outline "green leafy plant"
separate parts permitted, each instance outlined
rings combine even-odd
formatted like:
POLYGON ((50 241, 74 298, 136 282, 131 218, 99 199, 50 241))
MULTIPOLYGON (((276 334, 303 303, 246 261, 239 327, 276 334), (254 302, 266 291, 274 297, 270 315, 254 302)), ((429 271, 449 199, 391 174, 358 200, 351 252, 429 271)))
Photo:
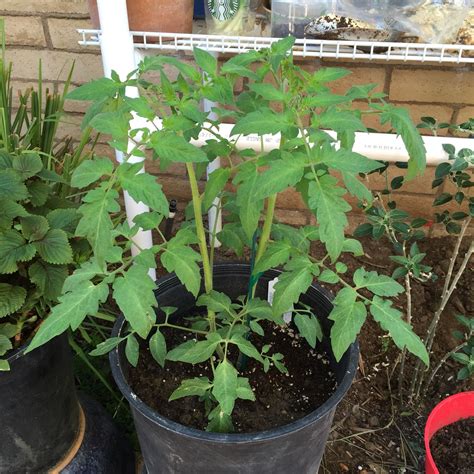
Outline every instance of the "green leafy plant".
MULTIPOLYGON (((18 347, 28 340, 40 320, 47 316, 50 306, 57 301, 68 273, 68 265, 73 262, 73 249, 81 250, 73 236, 79 216, 72 203, 58 199, 54 193, 52 184, 60 178, 54 173, 44 169, 42 160, 36 152, 25 151, 20 154, 12 154, 0 150, 0 328, 0 356, 4 356, 10 350, 18 347)), ((0 358, 0 370, 8 370, 8 364, 6 360, 0 358)))
POLYGON ((274 43, 270 49, 237 55, 219 68, 215 57, 196 47, 193 54, 200 70, 170 57, 147 57, 123 82, 116 76, 91 82, 72 92, 70 98, 94 101, 88 113, 88 125, 111 136, 111 145, 125 154, 124 162, 114 166, 108 159, 98 158, 84 163, 72 174, 72 186, 86 190, 79 212, 81 216, 75 235, 88 238, 94 255, 66 279, 60 300, 29 346, 30 351, 71 327, 75 329, 111 295, 129 323, 128 332, 100 343, 93 353, 104 354, 123 342, 129 363, 137 365, 141 340, 145 341, 158 364, 184 363, 209 365, 211 376, 183 380, 179 388, 170 395, 170 401, 186 396, 197 396, 206 402, 210 431, 232 431, 232 411, 237 399, 255 399, 249 378, 241 376, 239 360, 250 357, 262 364, 264 369, 286 371, 284 354, 272 352, 269 327, 286 325, 283 314, 292 311, 292 324, 312 348, 322 339, 322 331, 315 311, 297 303, 314 280, 344 286, 333 301, 331 341, 335 357, 339 360, 358 334, 369 313, 402 349, 406 348, 428 365, 428 354, 421 341, 390 301, 405 289, 392 278, 359 268, 351 281, 343 275, 347 269, 338 259, 345 252, 362 255, 362 246, 357 240, 346 237, 347 213, 352 209, 343 197, 348 193, 366 199, 371 193, 358 179, 359 173, 368 173, 384 165, 352 151, 356 131, 366 131, 360 117, 365 113, 378 114, 382 123, 390 122, 401 135, 410 154, 408 179, 424 172, 425 152, 422 141, 405 110, 388 105, 383 94, 372 92, 376 85, 354 86, 341 96, 331 93, 330 83, 350 73, 344 69, 324 68, 310 74, 292 62, 293 37, 274 43), (150 152, 164 170, 174 162, 184 165, 193 199, 187 209, 187 219, 174 237, 166 240, 158 225, 168 214, 168 203, 158 179, 143 171, 136 159, 146 158, 150 152), (235 301, 213 288, 214 240, 218 240, 241 256, 245 247, 251 249, 253 268, 247 294, 235 301), (156 266, 157 257, 167 271, 174 272, 205 313, 182 320, 174 317, 174 308, 159 306, 154 294, 155 284, 148 271, 156 266), (274 222, 277 196, 289 189, 296 189, 317 220, 317 225, 295 228, 274 222), (255 296, 255 285, 263 271, 282 266, 272 304, 255 296), (135 217, 131 225, 120 216, 119 194, 122 190, 151 209, 135 217), (137 231, 155 229, 160 242, 134 256, 130 253, 137 231), (203 216, 213 205, 226 219, 222 232, 204 228, 203 216), (165 328, 191 335, 191 339, 172 348, 165 337, 165 328), (207 167, 218 155, 227 165, 211 173, 206 184, 198 181, 207 167), (221 103, 214 120, 199 108, 202 98, 221 103), (323 259, 310 256, 310 242, 321 241, 327 249, 323 259), (276 150, 265 151, 264 136, 280 134, 280 143, 276 150), (219 125, 230 118, 235 122, 229 139, 221 135, 219 125), (256 149, 239 146, 239 140, 252 134, 260 145, 256 149), (248 78, 244 91, 236 95, 233 90, 239 76, 248 78), (125 86, 139 88, 140 98, 125 97, 125 86), (202 148, 192 143, 203 131, 210 137, 202 148), (368 110, 360 111, 352 105, 355 99, 366 99, 368 110), (132 113, 148 122, 147 127, 133 125, 132 113), (165 71, 171 66, 177 70, 176 80, 171 80, 165 71), (147 78, 150 70, 158 74, 159 80, 151 83, 147 78), (157 114, 163 119, 160 126, 153 122, 157 114), (238 360, 229 354, 241 353, 238 360))
MULTIPOLYGON (((436 166, 432 189, 443 186, 444 192, 438 194, 433 201, 434 215, 431 221, 419 217, 413 218, 406 212, 398 208, 392 191, 402 188, 405 177, 395 176, 381 193, 376 193, 376 201, 365 209, 368 222, 360 225, 353 234, 358 237, 369 235, 376 239, 384 237, 390 239, 396 254, 389 258, 398 265, 391 276, 395 279, 403 279, 407 301, 407 323, 412 321, 411 281, 416 280, 424 282, 437 280, 437 276, 432 272, 432 268, 422 263, 427 253, 420 252, 417 242, 425 238, 425 233, 423 229, 434 224, 442 225, 448 233, 457 237, 454 249, 450 257, 450 261, 438 307, 430 324, 424 341, 428 349, 431 350, 441 316, 460 278, 465 270, 474 250, 474 244, 472 239, 459 267, 455 268, 461 247, 474 214, 474 197, 470 196, 470 191, 474 183, 471 168, 474 163, 474 152, 470 149, 456 150, 452 145, 446 144, 442 146, 447 155, 447 160, 436 166), (384 204, 384 196, 387 196, 387 205, 384 204)), ((417 362, 408 393, 410 400, 416 400, 426 389, 441 366, 434 368, 427 374, 417 362)), ((404 373, 406 355, 403 351, 400 367, 399 388, 401 399, 406 382, 404 373)), ((468 129, 472 120, 456 128, 468 129)), ((435 120, 426 119, 434 128, 437 124, 435 120)), ((449 350, 441 365, 453 354, 449 350)))
POLYGON ((38 78, 34 87, 30 87, 18 92, 15 98, 12 83, 13 63, 5 61, 5 34, 3 20, 0 18, 0 38, 1 44, 0 67, 0 148, 10 153, 20 153, 24 150, 34 150, 41 159, 45 170, 54 171, 61 175, 61 179, 56 180, 53 184, 56 194, 63 198, 72 193, 69 184, 72 173, 79 164, 92 156, 96 140, 91 143, 91 135, 92 129, 86 128, 79 144, 74 144, 72 138, 68 137, 58 140, 58 129, 60 121, 64 119, 64 108, 66 97, 69 91, 74 70, 74 63, 70 68, 61 92, 55 86, 54 91, 44 87, 41 61, 38 66, 38 78), (93 144, 86 152, 86 145, 93 144))

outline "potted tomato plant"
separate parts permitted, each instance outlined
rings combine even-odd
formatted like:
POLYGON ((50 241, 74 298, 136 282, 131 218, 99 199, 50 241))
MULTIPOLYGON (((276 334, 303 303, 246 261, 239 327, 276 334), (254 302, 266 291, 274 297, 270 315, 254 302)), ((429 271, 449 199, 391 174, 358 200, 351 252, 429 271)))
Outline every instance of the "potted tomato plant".
POLYGON ((329 83, 348 74, 345 69, 323 68, 311 74, 295 64, 291 52, 294 39, 290 37, 273 44, 270 49, 234 56, 219 69, 215 57, 200 49, 193 51, 199 70, 170 57, 148 57, 124 84, 118 79, 100 79, 73 91, 71 98, 102 101, 106 95, 116 101, 112 111, 96 113, 89 125, 112 136, 111 144, 126 154, 127 159, 115 167, 106 159, 93 160, 79 167, 72 178, 76 187, 93 187, 84 197, 76 235, 88 238, 94 255, 69 277, 60 303, 32 341, 33 349, 58 334, 58 325, 76 325, 110 293, 124 315, 116 323, 112 337, 97 347, 93 354, 111 353, 110 359, 117 384, 131 405, 147 471, 152 472, 317 472, 336 407, 351 384, 358 362, 357 334, 370 313, 400 348, 406 348, 428 364, 428 352, 390 300, 404 290, 394 279, 360 268, 351 282, 343 276, 347 267, 337 260, 343 252, 363 253, 361 243, 344 235, 350 205, 343 199, 346 192, 365 198, 371 194, 356 177, 383 165, 352 151, 356 131, 365 131, 360 112, 352 106, 355 99, 367 99, 369 113, 379 114, 382 122, 389 122, 402 135, 410 154, 408 176, 413 177, 425 169, 424 146, 406 111, 387 104, 381 94, 373 93, 374 85, 352 87, 343 95, 332 94, 329 83), (169 210, 159 179, 142 171, 135 158, 147 156, 148 150, 164 169, 178 163, 186 168, 191 198, 184 223, 173 238, 166 239, 158 226, 169 210), (316 219, 316 225, 295 228, 275 222, 276 199, 288 189, 296 189, 316 219), (151 210, 135 217, 130 224, 119 218, 119 194, 122 189, 151 210), (152 229, 159 235, 157 244, 133 257, 130 252, 137 230, 152 229), (216 263, 215 239, 241 257, 247 248, 250 263, 216 263), (203 216, 214 205, 224 216, 224 230, 206 229, 203 216), (132 112, 150 122, 160 113, 163 124, 129 130, 132 112), (206 184, 199 180, 208 165, 218 155, 227 165, 212 172, 206 184), (223 108, 214 108, 215 120, 199 109, 202 98, 219 102, 223 108), (171 274, 154 283, 148 272, 158 264, 171 274), (312 241, 321 241, 327 250, 322 257, 314 257, 309 250, 312 241), (278 148, 265 152, 265 135, 280 135, 278 148), (218 126, 230 117, 235 121, 229 138, 223 137, 218 126), (341 286, 334 299, 313 281, 341 286), (123 96, 125 85, 139 87, 141 97, 135 100, 123 96), (234 95, 234 85, 241 75, 249 79, 244 91, 234 95), (192 143, 202 133, 208 134, 206 144, 200 148, 192 143), (179 71, 173 82, 164 71, 170 64, 179 71), (149 82, 146 78, 149 71, 158 71, 159 82, 149 82), (258 144, 252 147, 238 146, 243 136, 258 144))

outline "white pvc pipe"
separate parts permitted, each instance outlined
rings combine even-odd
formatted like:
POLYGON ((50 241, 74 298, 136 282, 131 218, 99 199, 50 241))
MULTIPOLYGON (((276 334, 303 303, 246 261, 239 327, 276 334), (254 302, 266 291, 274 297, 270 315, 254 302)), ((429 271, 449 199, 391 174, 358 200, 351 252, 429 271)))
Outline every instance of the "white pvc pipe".
MULTIPOLYGON (((401 137, 395 134, 379 133, 357 132, 353 151, 362 154, 371 159, 391 162, 408 161, 409 157, 408 153, 401 137)), ((426 161, 428 166, 434 166, 448 159, 448 155, 443 148, 443 144, 451 144, 458 150, 465 148, 472 148, 474 141, 470 138, 438 137, 422 136, 426 152, 426 161)), ((261 152, 261 137, 256 135, 241 136, 236 145, 238 149, 253 149, 257 152, 261 152)), ((280 147, 280 135, 263 135, 264 151, 267 152, 280 147)), ((199 147, 205 145, 207 140, 216 138, 210 132, 202 131, 197 140, 191 140, 192 144, 199 147)), ((231 131, 234 125, 222 123, 215 132, 227 139, 232 139, 231 131)), ((162 120, 157 118, 150 127, 162 128, 162 120)), ((336 132, 326 132, 336 138, 336 132)), ((204 127, 213 127, 208 122, 204 127)))
MULTIPOLYGON (((222 220, 221 199, 216 198, 213 202, 208 214, 208 224, 209 232, 212 233, 214 229, 216 234, 222 230, 222 220)), ((202 102, 203 111, 209 113, 208 116, 210 120, 215 120, 218 116, 210 110, 217 105, 216 103, 205 99, 202 102)), ((207 177, 209 180, 209 175, 215 170, 221 167, 221 161, 219 157, 217 157, 207 166, 207 177)), ((221 242, 216 238, 214 240, 214 247, 217 248, 221 246, 221 242)))
MULTIPOLYGON (((130 72, 136 68, 134 44, 129 28, 126 0, 97 0, 101 28, 100 43, 104 72, 106 77, 110 77, 113 70, 124 80, 130 72)), ((132 227, 134 217, 150 209, 142 203, 136 203, 125 191, 124 196, 125 206, 128 222, 132 227)), ((151 231, 139 231, 133 238, 136 245, 132 245, 132 254, 136 255, 140 249, 151 248, 153 244, 151 231)), ((127 88, 127 95, 138 98, 138 90, 134 88, 127 88)), ((116 151, 116 158, 118 162, 123 162, 123 153, 116 151)), ((156 274, 154 269, 150 269, 150 276, 155 280, 156 274)), ((143 160, 133 156, 129 161, 138 162, 143 160)), ((135 119, 131 123, 131 128, 137 128, 139 123, 134 123, 135 119)), ((133 143, 129 141, 129 149, 133 148, 133 143)))

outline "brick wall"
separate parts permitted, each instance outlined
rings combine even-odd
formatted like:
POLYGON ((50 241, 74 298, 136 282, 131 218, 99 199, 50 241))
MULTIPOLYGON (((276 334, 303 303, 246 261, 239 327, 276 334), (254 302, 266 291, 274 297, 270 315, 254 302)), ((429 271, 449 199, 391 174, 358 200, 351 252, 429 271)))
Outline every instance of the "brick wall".
MULTIPOLYGON (((76 28, 91 27, 85 0, 0 0, 0 15, 5 18, 7 37, 7 58, 14 63, 13 76, 15 89, 24 89, 34 82, 38 72, 38 59, 42 62, 44 80, 47 85, 61 87, 73 62, 75 66, 73 84, 77 85, 102 76, 102 67, 98 48, 85 48, 78 46, 76 28)), ((474 115, 474 69, 470 66, 389 64, 379 61, 368 63, 329 60, 313 61, 306 66, 311 69, 322 66, 343 66, 352 70, 352 74, 335 83, 335 92, 342 92, 354 84, 378 83, 378 89, 387 93, 391 102, 409 109, 414 121, 418 123, 421 116, 434 116, 440 121, 461 123, 474 115)), ((397 197, 400 206, 419 215, 429 217, 433 193, 430 185, 434 170, 428 169, 425 177, 409 184, 397 197)), ((279 198, 277 216, 287 222, 297 224, 309 223, 312 217, 302 210, 302 203, 296 194, 288 192, 279 198)), ((189 195, 182 167, 177 166, 163 176, 165 191, 183 201, 189 195)), ((74 102, 65 104, 69 115, 61 127, 60 133, 78 137, 80 122, 85 109, 85 104, 74 102)), ((371 177, 371 185, 379 190, 384 183, 378 178, 371 177)), ((98 150, 101 154, 112 155, 106 144, 98 144, 98 150)), ((366 125, 380 129, 380 125, 369 117, 366 125)), ((353 223, 361 220, 355 211, 353 223)))

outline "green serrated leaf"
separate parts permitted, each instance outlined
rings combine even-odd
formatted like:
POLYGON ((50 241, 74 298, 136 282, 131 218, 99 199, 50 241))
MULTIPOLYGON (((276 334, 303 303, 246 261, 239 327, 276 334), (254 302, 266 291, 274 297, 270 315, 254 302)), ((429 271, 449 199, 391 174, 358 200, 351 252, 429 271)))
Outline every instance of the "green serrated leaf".
POLYGON ((95 115, 90 122, 89 125, 99 132, 111 135, 115 143, 114 144, 121 150, 126 150, 128 142, 129 124, 132 117, 130 112, 116 111, 114 112, 105 112, 95 115))
POLYGON ((357 294, 355 290, 351 288, 343 288, 337 295, 333 302, 334 306, 328 318, 335 322, 331 329, 331 344, 334 355, 338 362, 342 357, 351 344, 355 341, 357 336, 367 317, 367 311, 364 303, 357 301, 357 294))
POLYGON ((255 395, 250 386, 248 378, 244 377, 238 377, 237 384, 237 398, 246 400, 255 401, 255 395))
POLYGON ((375 320, 381 325, 382 329, 388 331, 395 344, 401 349, 405 348, 419 358, 428 366, 429 364, 429 355, 422 341, 415 333, 410 325, 402 319, 402 313, 391 306, 391 302, 383 299, 378 296, 374 296, 370 306, 370 311, 375 320))
POLYGON ((274 160, 270 162, 269 169, 259 175, 256 181, 254 199, 259 200, 280 192, 289 187, 293 186, 300 181, 303 175, 305 166, 306 158, 302 155, 298 155, 286 153, 281 153, 284 159, 274 160))
POLYGON ((38 260, 29 267, 28 272, 30 279, 39 289, 45 298, 54 301, 60 296, 65 280, 68 275, 68 270, 66 265, 52 265, 42 261, 38 260))
POLYGON ((310 208, 315 214, 318 221, 321 241, 325 243, 327 249, 330 256, 333 261, 340 255, 344 242, 344 230, 348 224, 346 213, 351 210, 351 206, 341 197, 346 193, 341 187, 336 186, 337 179, 329 175, 323 175, 316 180, 309 183, 308 192, 309 197, 308 204, 310 208))
POLYGON ((157 212, 144 212, 134 217, 133 221, 137 225, 144 230, 150 230, 158 228, 163 219, 164 215, 157 212))
POLYGON ((216 75, 217 71, 217 60, 215 56, 204 50, 196 47, 194 47, 193 52, 196 63, 203 71, 212 76, 216 75))
POLYGON ((269 269, 278 267, 278 266, 282 265, 288 261, 292 247, 291 245, 284 241, 277 241, 270 243, 262 256, 257 262, 254 269, 253 273, 256 274, 263 272, 269 269))
POLYGON ((167 246, 161 257, 161 262, 168 272, 175 272, 179 279, 194 296, 197 296, 200 290, 201 276, 199 267, 196 262, 201 261, 201 256, 190 247, 169 241, 167 246))
POLYGON ((16 201, 27 199, 28 195, 28 191, 19 173, 11 169, 4 170, 0 170, 0 199, 10 199, 16 201))
POLYGON ((209 175, 204 194, 202 201, 203 212, 206 212, 211 206, 216 197, 219 195, 228 181, 230 176, 230 169, 226 168, 218 168, 209 175))
POLYGON ((83 198, 83 203, 79 209, 79 212, 82 216, 78 224, 76 231, 76 235, 82 237, 86 237, 91 245, 97 262, 101 265, 104 261, 106 256, 113 244, 112 232, 113 224, 109 213, 119 212, 118 195, 117 191, 108 188, 101 185, 96 189, 89 191, 83 198))
POLYGON ((364 255, 364 253, 362 245, 358 240, 354 239, 345 239, 343 245, 342 251, 351 253, 355 256, 360 256, 364 255))
POLYGON ((263 360, 259 352, 253 344, 247 339, 239 335, 233 335, 229 342, 238 346, 239 350, 244 354, 262 363, 263 365, 263 360))
POLYGON ((389 121, 393 127, 401 136, 410 157, 408 164, 406 179, 412 179, 418 175, 422 175, 426 167, 426 152, 423 141, 418 131, 412 121, 409 113, 406 109, 397 107, 387 104, 386 103, 380 118, 382 126, 389 121))
POLYGON ((170 396, 168 401, 172 401, 181 398, 189 396, 204 396, 212 387, 212 385, 207 377, 196 377, 192 379, 186 379, 182 381, 180 385, 170 396))
POLYGON ((339 278, 337 274, 331 270, 329 269, 324 269, 318 277, 318 281, 324 282, 332 284, 339 282, 339 278))
POLYGON ((94 101, 103 99, 105 97, 114 97, 121 86, 121 84, 106 77, 91 81, 75 89, 68 93, 67 99, 78 100, 94 101))
POLYGON ((2 356, 6 354, 7 352, 13 348, 13 346, 10 340, 4 335, 0 334, 0 356, 2 356))
POLYGON ((84 188, 97 181, 103 176, 109 176, 113 171, 113 164, 109 158, 101 158, 95 157, 94 159, 83 161, 74 171, 71 178, 71 186, 78 188, 84 188))
POLYGON ((224 358, 215 369, 212 393, 218 402, 221 408, 226 414, 230 415, 234 407, 235 401, 237 397, 238 377, 238 372, 228 360, 224 358))
POLYGON ((4 283, 0 283, 0 318, 7 316, 14 313, 20 309, 24 303, 26 298, 27 292, 23 287, 17 286, 12 285, 4 283))
POLYGON ((104 302, 109 294, 108 285, 103 282, 95 286, 91 281, 86 281, 75 287, 73 291, 67 293, 59 297, 60 303, 54 306, 49 316, 41 325, 38 331, 31 342, 26 352, 29 352, 47 342, 62 333, 70 327, 74 330, 77 329, 87 315, 94 315, 98 310, 99 304, 104 302))
POLYGON ((337 132, 360 131, 366 131, 366 127, 354 112, 338 110, 334 108, 331 108, 319 115, 318 117, 319 127, 326 128, 337 132))
POLYGON ((318 320, 314 315, 310 315, 297 313, 294 317, 294 322, 298 329, 300 335, 304 337, 308 343, 312 348, 315 348, 317 340, 322 341, 322 330, 320 324, 318 320))
POLYGON ((395 296, 405 291, 404 287, 387 275, 380 275, 374 271, 367 272, 364 268, 358 268, 354 274, 353 281, 358 288, 366 288, 377 296, 395 296))
POLYGON ((210 421, 206 427, 206 431, 222 433, 228 433, 233 431, 234 429, 231 416, 227 414, 223 411, 219 405, 209 413, 209 419, 210 421))
POLYGON ((313 74, 312 79, 313 82, 317 82, 322 84, 340 79, 352 73, 349 69, 339 68, 333 67, 331 68, 320 68, 313 74))
POLYGON ((137 332, 144 340, 147 337, 156 319, 156 315, 154 309, 157 305, 156 298, 154 292, 156 286, 154 282, 148 274, 148 268, 140 265, 134 265, 121 277, 116 278, 113 284, 113 295, 116 302, 123 314, 125 318, 130 324, 133 330, 137 332))
POLYGON ((333 150, 323 155, 318 162, 324 163, 328 167, 341 171, 351 173, 369 173, 384 166, 383 163, 370 159, 360 154, 341 148, 338 150, 333 150))
POLYGON ((66 209, 55 209, 47 214, 46 217, 49 223, 49 226, 54 229, 60 229, 70 234, 74 234, 80 217, 76 209, 72 208, 68 208, 66 209))
POLYGON ((118 178, 122 186, 136 202, 142 202, 154 210, 167 217, 169 213, 169 203, 155 177, 147 173, 140 172, 141 164, 134 164, 124 163, 118 167, 118 178))
POLYGON ((121 337, 112 337, 110 338, 109 338, 97 345, 97 347, 93 350, 90 353, 91 356, 100 356, 104 355, 108 353, 116 347, 123 341, 127 338, 121 337))
POLYGON ((290 127, 294 127, 294 122, 288 114, 282 113, 278 114, 269 109, 261 108, 261 109, 251 112, 239 119, 237 121, 231 132, 233 136, 241 134, 246 135, 256 134, 260 135, 267 134, 276 134, 280 132, 286 132, 290 127))
POLYGON ((221 336, 216 333, 209 333, 206 340, 198 341, 188 341, 169 351, 166 357, 167 360, 184 362, 194 364, 200 363, 209 359, 215 351, 217 346, 221 340, 221 336))
POLYGON ((208 162, 207 156, 200 148, 192 145, 182 137, 172 132, 164 131, 155 131, 150 138, 150 143, 158 157, 166 161, 186 163, 201 162, 208 162))
POLYGON ((167 353, 167 348, 166 341, 162 333, 158 330, 152 335, 149 341, 149 346, 150 352, 152 356, 158 364, 162 367, 164 367, 167 353))
POLYGON ((38 240, 43 238, 49 229, 49 225, 48 221, 45 217, 38 215, 28 215, 30 216, 21 217, 20 221, 22 228, 22 232, 24 237, 31 242, 32 241, 38 240))
POLYGON ((221 313, 223 312, 233 316, 236 313, 232 307, 232 301, 228 296, 223 293, 212 290, 210 293, 201 295, 198 299, 196 303, 199 306, 205 306, 211 311, 217 313, 221 313))
POLYGON ((357 177, 352 174, 348 172, 341 172, 344 184, 350 194, 356 197, 360 200, 370 205, 373 201, 373 196, 371 192, 357 177))
POLYGON ((0 234, 0 274, 11 274, 17 270, 17 262, 26 262, 31 260, 36 254, 36 249, 33 244, 28 243, 19 232, 9 229, 0 234))
POLYGON ((29 197, 31 204, 35 207, 39 207, 44 205, 48 199, 53 189, 47 184, 41 181, 34 181, 28 184, 29 197))
POLYGON ((278 316, 289 310, 299 299, 301 294, 305 292, 312 283, 313 276, 309 267, 300 267, 302 268, 289 272, 284 272, 278 277, 278 281, 274 288, 275 290, 274 298, 272 303, 273 313, 278 316))
POLYGON ((253 83, 248 87, 263 99, 273 101, 285 101, 287 98, 287 94, 279 89, 278 89, 273 85, 269 83, 253 83))
POLYGON ((0 199, 0 231, 5 230, 10 228, 13 222, 16 217, 20 217, 28 215, 28 213, 23 206, 10 199, 2 198, 4 199, 0 199))
POLYGON ((51 229, 40 239, 33 242, 33 245, 37 248, 38 253, 45 262, 55 264, 66 264, 72 262, 72 250, 68 240, 67 234, 63 230, 57 229, 51 229))
POLYGON ((238 207, 240 220, 247 238, 250 242, 257 227, 261 212, 263 208, 263 200, 257 200, 253 197, 256 195, 258 184, 258 171, 256 166, 254 163, 250 163, 247 167, 241 169, 234 179, 234 184, 241 183, 237 188, 236 197, 236 203, 238 207))
POLYGON ((136 367, 138 363, 139 355, 139 344, 133 333, 126 338, 125 354, 128 361, 132 366, 136 367))
POLYGON ((19 173, 23 180, 33 177, 43 169, 43 165, 42 161, 40 157, 37 153, 29 153, 25 152, 20 155, 14 158, 12 164, 13 168, 19 173))

